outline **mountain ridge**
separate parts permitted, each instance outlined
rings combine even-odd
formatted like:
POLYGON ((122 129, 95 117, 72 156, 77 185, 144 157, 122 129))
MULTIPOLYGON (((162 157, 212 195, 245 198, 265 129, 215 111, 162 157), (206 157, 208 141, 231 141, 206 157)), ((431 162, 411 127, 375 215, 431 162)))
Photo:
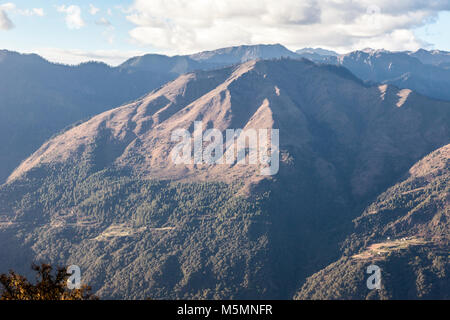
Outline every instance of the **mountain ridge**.
MULTIPOLYGON (((201 114, 202 122, 223 131, 227 128, 240 128, 255 127, 249 123, 251 120, 265 128, 275 123, 279 126, 284 123, 290 123, 289 127, 294 128, 293 122, 301 123, 305 121, 304 116, 291 106, 291 98, 285 97, 281 79, 272 80, 275 74, 279 74, 285 65, 291 65, 299 71, 303 69, 313 72, 321 72, 352 81, 358 86, 363 85, 359 80, 346 73, 346 69, 331 69, 325 66, 317 66, 309 62, 284 60, 279 62, 250 61, 235 67, 231 67, 215 71, 199 72, 184 75, 158 90, 133 103, 107 112, 88 121, 95 125, 90 129, 84 125, 65 132, 61 151, 67 145, 77 149, 84 149, 99 138, 91 138, 79 144, 71 142, 70 134, 76 136, 75 141, 89 137, 89 132, 108 132, 111 125, 116 126, 108 139, 109 143, 125 141, 124 151, 133 154, 140 154, 154 169, 154 174, 164 172, 165 163, 169 158, 170 132, 178 128, 189 128, 198 117, 197 113, 201 114), (234 87, 241 89, 235 82, 247 77, 254 77, 254 83, 261 83, 260 94, 254 102, 250 99, 246 103, 246 108, 253 105, 251 113, 246 114, 232 106, 234 87), (162 154, 142 154, 142 150, 158 149, 162 154), (202 111, 204 103, 214 112, 207 116, 202 111), (191 97, 183 96, 191 85, 195 94, 191 97), (266 102, 268 109, 264 113, 256 114, 266 102), (144 141, 160 141, 159 145, 155 145, 144 141), (158 136, 146 135, 152 131, 158 132, 158 136), (239 121, 235 112, 245 117, 239 121), (166 124, 167 120, 173 122, 168 128, 166 124), (270 70, 271 66, 276 66, 272 74, 270 70), (139 147, 135 146, 139 139, 139 147), (222 85, 219 81, 225 81, 222 85)), ((394 100, 396 108, 400 108, 411 99, 425 99, 407 91, 390 86, 373 86, 368 90, 372 96, 378 92, 380 102, 394 100)), ((26 160, 14 172, 8 180, 9 181, 29 170, 36 163, 54 162, 67 152, 65 150, 55 157, 49 156, 56 146, 46 144, 30 158, 26 160)), ((306 140, 310 133, 296 129, 285 137, 289 145, 301 147, 291 136, 298 136, 306 140)), ((75 155, 76 151, 70 151, 61 159, 68 159, 75 155)), ((121 155, 117 160, 127 162, 126 157, 121 155)), ((183 172, 194 170, 185 168, 183 172)), ((147 171, 142 168, 141 173, 147 171)))

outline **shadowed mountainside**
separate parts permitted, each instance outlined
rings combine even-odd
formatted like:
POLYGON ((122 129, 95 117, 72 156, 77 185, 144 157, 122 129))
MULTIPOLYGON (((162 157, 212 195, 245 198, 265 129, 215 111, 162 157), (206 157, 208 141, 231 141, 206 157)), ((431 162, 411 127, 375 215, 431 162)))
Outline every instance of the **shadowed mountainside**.
POLYGON ((449 185, 450 145, 446 145, 424 158, 412 167, 403 181, 395 185, 382 194, 355 221, 354 233, 346 239, 344 247, 344 255, 338 260, 309 278, 296 296, 297 299, 448 299, 450 290, 448 278, 450 270, 448 259, 450 234, 450 200, 449 185), (380 290, 369 290, 366 286, 366 267, 372 264, 380 266, 382 270, 382 285, 380 290))

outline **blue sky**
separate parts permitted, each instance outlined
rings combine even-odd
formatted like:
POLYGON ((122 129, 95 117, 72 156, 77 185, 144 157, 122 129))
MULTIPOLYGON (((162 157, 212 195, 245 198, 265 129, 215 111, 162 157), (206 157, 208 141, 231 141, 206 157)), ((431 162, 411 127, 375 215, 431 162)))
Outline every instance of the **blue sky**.
POLYGON ((134 43, 127 32, 133 28, 133 24, 126 19, 126 14, 122 11, 130 5, 132 1, 116 1, 106 0, 93 2, 79 1, 64 2, 51 0, 52 1, 23 1, 5 2, 0 1, 0 5, 11 3, 15 4, 15 9, 6 11, 14 27, 8 30, 0 30, 0 48, 22 52, 36 52, 54 60, 71 63, 89 60, 91 56, 97 60, 105 60, 110 63, 115 64, 130 56, 156 50, 151 46, 144 46, 134 43), (65 6, 66 10, 72 5, 80 6, 82 25, 68 25, 66 19, 68 14, 62 10, 61 6, 65 6), (35 8, 42 8, 44 15, 32 14, 25 14, 21 11, 31 10, 35 8), (93 4, 95 8, 92 12, 90 4, 93 4))
POLYGON ((415 32, 418 37, 429 43, 431 48, 443 50, 450 51, 450 11, 444 11, 439 13, 438 18, 434 21, 416 29, 415 32))
POLYGON ((36 1, 17 1, 16 5, 19 10, 25 10, 29 8, 39 7, 44 9, 44 16, 27 16, 14 11, 9 15, 15 26, 12 30, 2 33, 1 38, 2 43, 23 48, 42 47, 56 47, 69 49, 74 47, 83 50, 110 49, 116 48, 125 49, 135 48, 127 42, 128 38, 127 31, 132 28, 131 23, 126 20, 124 14, 114 7, 113 1, 104 1, 94 4, 99 10, 95 15, 89 14, 90 9, 88 5, 81 3, 79 4, 84 25, 79 27, 70 27, 65 23, 66 15, 64 12, 58 11, 58 6, 62 6, 60 1, 46 1, 45 6, 37 6, 36 1), (108 28, 106 24, 109 22, 114 28, 114 35, 117 41, 110 43, 105 32, 108 28), (111 10, 109 15, 107 9, 111 10), (99 25, 103 23, 106 25, 99 25))
POLYGON ((151 52, 170 54, 183 54, 240 44, 281 43, 293 50, 305 47, 321 47, 342 52, 369 47, 378 49, 383 48, 390 50, 415 50, 419 48, 450 50, 450 0, 399 0, 395 2, 384 0, 280 0, 276 2, 267 0, 131 0, 73 1, 0 0, 0 48, 22 52, 35 52, 53 61, 73 64, 89 60, 100 60, 115 65, 129 57, 151 52))

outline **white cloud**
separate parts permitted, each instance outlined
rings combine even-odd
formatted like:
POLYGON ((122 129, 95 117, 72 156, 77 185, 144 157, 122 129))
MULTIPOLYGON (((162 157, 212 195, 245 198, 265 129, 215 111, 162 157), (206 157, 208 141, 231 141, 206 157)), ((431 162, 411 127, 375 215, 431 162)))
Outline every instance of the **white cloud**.
POLYGON ((102 18, 98 20, 95 22, 97 25, 105 27, 105 29, 102 33, 102 35, 106 40, 109 44, 113 44, 115 40, 115 36, 114 32, 115 28, 114 27, 109 20, 103 17, 102 18))
POLYGON ((34 14, 40 16, 44 16, 45 14, 43 8, 33 8, 32 10, 34 14))
POLYGON ((9 30, 15 27, 13 23, 8 16, 5 11, 0 9, 0 30, 9 30))
POLYGON ((66 19, 65 17, 66 24, 69 29, 79 29, 86 25, 81 15, 81 9, 79 6, 73 5, 67 6, 63 5, 61 6, 57 6, 57 12, 61 12, 66 14, 66 19))
POLYGON ((8 3, 0 4, 0 10, 8 11, 13 10, 16 8, 15 4, 10 2, 8 3))
POLYGON ((89 13, 92 15, 96 15, 100 10, 100 9, 96 7, 92 4, 89 4, 89 13))
POLYGON ((113 29, 108 29, 108 30, 102 33, 102 35, 106 40, 109 44, 113 44, 115 40, 115 34, 113 33, 113 29))
POLYGON ((9 11, 15 9, 15 5, 12 3, 6 3, 0 5, 0 30, 9 30, 13 28, 14 28, 14 24, 10 19, 7 13, 7 11, 9 11))
POLYGON ((111 22, 107 19, 103 17, 101 18, 95 22, 97 25, 106 26, 111 26, 111 22))
POLYGON ((276 1, 270 0, 154 0, 150 2, 145 0, 135 0, 127 12, 127 19, 136 26, 130 31, 131 38, 136 42, 143 45, 150 45, 168 53, 185 53, 233 45, 265 43, 282 43, 293 49, 309 46, 321 46, 346 51, 366 46, 375 47, 382 47, 393 50, 415 49, 424 44, 414 36, 412 30, 428 22, 437 16, 438 11, 450 10, 450 0, 405 0, 401 1, 383 0, 280 0, 276 1))
POLYGON ((14 24, 9 17, 7 12, 9 11, 20 15, 27 16, 41 16, 41 17, 45 15, 44 10, 41 8, 23 9, 17 9, 15 4, 13 3, 3 3, 5 4, 0 4, 0 30, 9 30, 13 28, 14 28, 14 24))
POLYGON ((114 32, 115 28, 114 27, 109 20, 104 17, 103 17, 94 22, 96 25, 100 26, 105 27, 103 33, 102 31, 102 35, 106 40, 109 44, 113 44, 115 40, 115 36, 114 32))
POLYGON ((36 53, 48 60, 52 62, 74 65, 84 62, 93 61, 101 61, 114 66, 119 64, 132 57, 144 55, 146 53, 142 51, 130 51, 108 50, 87 51, 81 50, 71 49, 47 48, 35 48, 28 52, 31 53, 36 53))
POLYGON ((24 10, 19 9, 17 12, 22 15, 27 16, 39 16, 41 17, 45 15, 44 9, 42 8, 34 8, 30 9, 22 9, 24 10))

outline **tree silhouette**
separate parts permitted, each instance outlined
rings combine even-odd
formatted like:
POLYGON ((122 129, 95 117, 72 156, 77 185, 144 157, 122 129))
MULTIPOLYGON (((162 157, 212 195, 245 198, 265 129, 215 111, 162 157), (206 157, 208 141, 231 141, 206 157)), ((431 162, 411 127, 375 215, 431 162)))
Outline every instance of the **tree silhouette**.
POLYGON ((53 267, 48 264, 34 265, 33 263, 32 268, 36 273, 37 280, 35 284, 30 283, 26 278, 10 270, 8 274, 0 274, 0 283, 3 287, 3 291, 0 292, 0 300, 95 300, 99 297, 92 295, 90 286, 84 285, 79 289, 68 290, 67 281, 70 276, 67 272, 67 269, 62 267, 57 268, 56 275, 52 274, 53 267))

